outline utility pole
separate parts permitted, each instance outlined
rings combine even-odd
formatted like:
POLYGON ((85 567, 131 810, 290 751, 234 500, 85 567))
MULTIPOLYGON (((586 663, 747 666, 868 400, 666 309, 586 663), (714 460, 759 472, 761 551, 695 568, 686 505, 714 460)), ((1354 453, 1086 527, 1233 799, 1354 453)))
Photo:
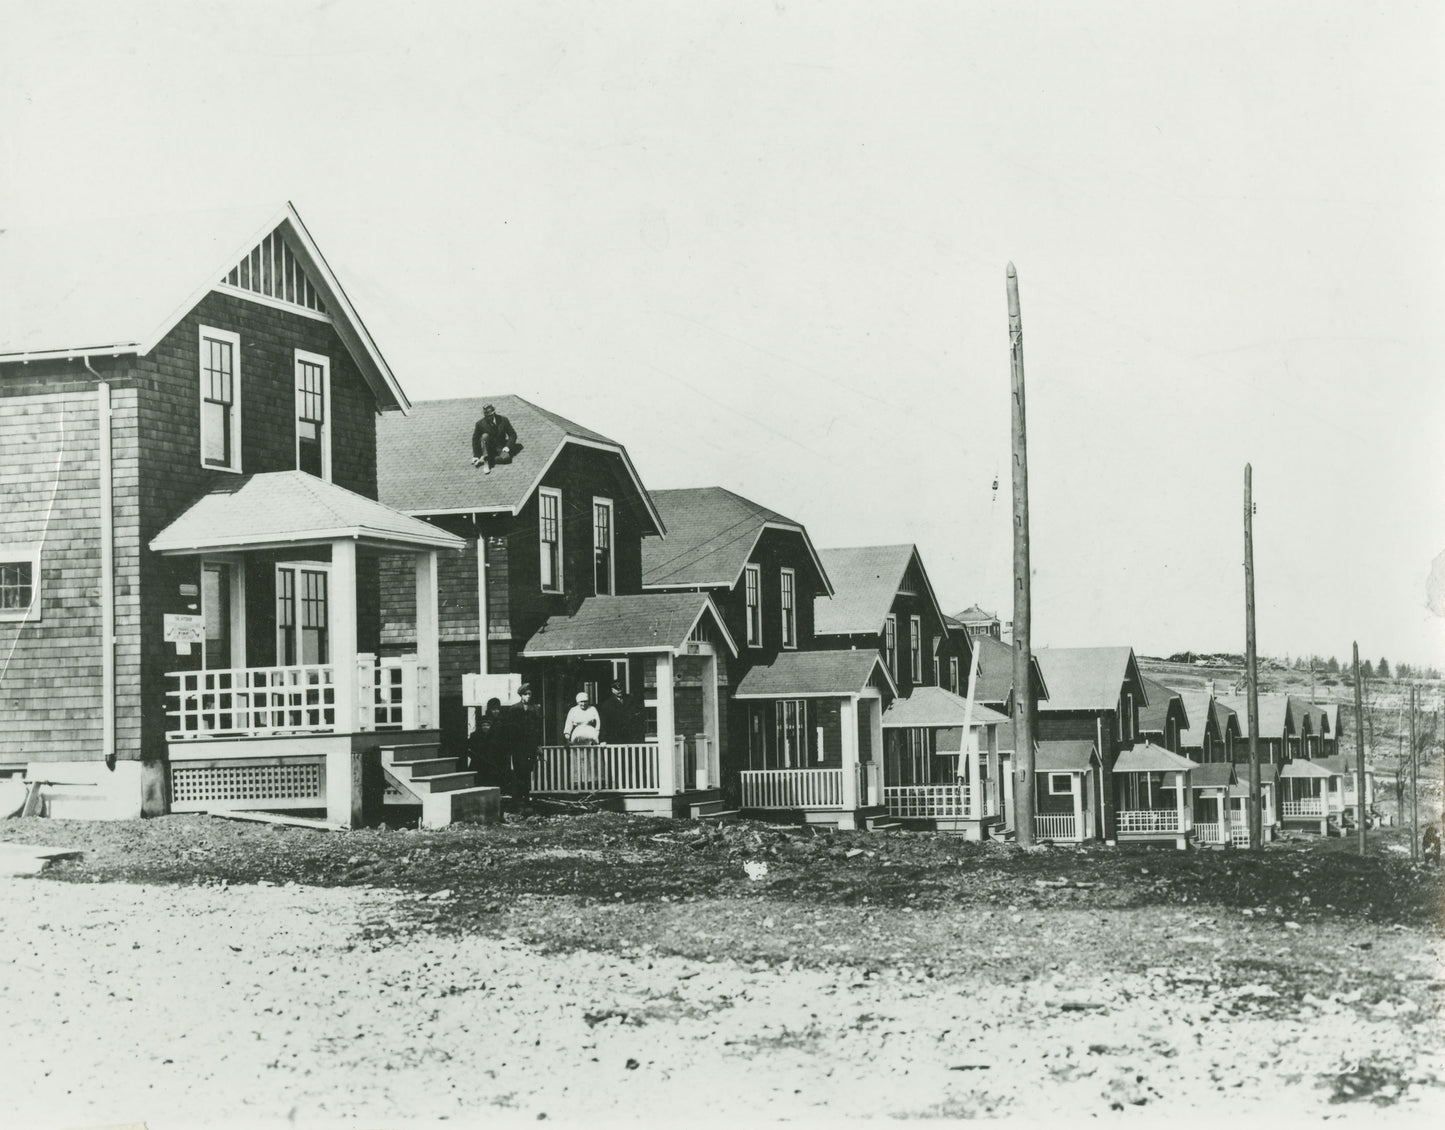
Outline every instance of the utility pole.
POLYGON ((1013 664, 1015 755, 1015 819, 1017 843, 1023 847, 1033 846, 1035 836, 1034 703, 1031 681, 1031 592, 1024 367, 1020 305, 1016 269, 1011 262, 1007 265, 1006 282, 1011 359, 1014 598, 1013 664))
POLYGON ((1357 771, 1357 827, 1358 849, 1361 856, 1366 855, 1366 829, 1365 784, 1366 780, 1362 696, 1360 681, 1359 653, 1357 640, 1353 645, 1353 658, 1357 771))
POLYGON ((1410 688, 1410 716, 1409 720, 1412 817, 1412 837, 1411 850, 1412 860, 1418 861, 1420 850, 1419 838, 1418 763, 1416 733, 1416 687, 1412 684, 1410 688))
POLYGON ((1244 474, 1244 530, 1245 552, 1246 616, 1247 714, 1249 746, 1249 785, 1248 808, 1249 842, 1252 851, 1262 850, 1263 845, 1259 748, 1258 689, 1255 617, 1254 568, 1252 522, 1253 512, 1252 489, 1252 466, 1246 463, 1244 474))

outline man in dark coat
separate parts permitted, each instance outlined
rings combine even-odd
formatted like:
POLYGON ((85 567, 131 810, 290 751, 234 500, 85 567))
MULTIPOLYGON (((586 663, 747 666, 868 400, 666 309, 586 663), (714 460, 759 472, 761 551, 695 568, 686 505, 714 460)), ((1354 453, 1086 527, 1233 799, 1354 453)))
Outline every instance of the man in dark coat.
POLYGON ((516 433, 510 421, 496 412, 493 404, 485 404, 483 410, 483 415, 475 424, 472 440, 473 466, 482 466, 485 474, 490 474, 494 463, 510 461, 518 446, 516 433))
POLYGON ((511 762, 511 785, 510 794, 516 803, 521 804, 530 801, 531 778, 538 756, 542 738, 542 724, 540 708, 532 706, 532 687, 524 683, 518 689, 519 702, 506 708, 507 719, 505 725, 511 762))

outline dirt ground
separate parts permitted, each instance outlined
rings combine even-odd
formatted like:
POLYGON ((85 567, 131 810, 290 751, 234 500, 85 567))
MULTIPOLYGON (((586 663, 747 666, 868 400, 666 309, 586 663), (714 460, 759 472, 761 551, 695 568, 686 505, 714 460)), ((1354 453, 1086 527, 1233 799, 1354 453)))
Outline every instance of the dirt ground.
POLYGON ((748 824, 722 831, 600 816, 519 821, 500 828, 322 834, 187 817, 116 826, 9 820, 0 840, 73 846, 85 853, 34 878, 0 878, 0 999, 8 1035, 0 1125, 203 1124, 538 1120, 759 1121, 888 1116, 1137 1117, 1174 1121, 1437 1118, 1445 1111, 1445 946, 1438 874, 1388 851, 1363 861, 1319 841, 1283 844, 1260 861, 1229 852, 1041 851, 903 834, 807 836, 748 824))

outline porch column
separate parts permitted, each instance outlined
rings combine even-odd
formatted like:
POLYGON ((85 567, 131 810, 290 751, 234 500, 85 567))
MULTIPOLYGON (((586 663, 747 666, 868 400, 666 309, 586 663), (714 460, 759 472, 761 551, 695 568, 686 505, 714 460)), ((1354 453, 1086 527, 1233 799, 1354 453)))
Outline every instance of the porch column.
POLYGON ((840 701, 839 715, 841 734, 842 806, 845 811, 855 811, 859 806, 859 794, 858 785, 859 769, 857 733, 857 722, 858 700, 851 698, 845 698, 840 701))
POLYGON ((414 558, 416 623, 416 651, 419 669, 425 668, 426 677, 419 680, 416 688, 419 724, 424 728, 433 728, 439 726, 439 632, 437 555, 435 550, 416 554, 414 558))
POLYGON ((357 579, 356 542, 350 539, 337 539, 331 543, 331 562, 329 613, 329 656, 335 690, 335 728, 338 733, 351 734, 358 731, 358 715, 356 670, 358 645, 357 632, 357 579))
POLYGON ((677 780, 675 746, 674 675, 674 655, 668 650, 656 656, 656 680, 658 745, 658 784, 660 795, 673 796, 677 791, 677 780))
POLYGON ((704 731, 708 739, 708 754, 706 766, 699 764, 700 772, 705 770, 707 779, 698 783, 699 788, 714 788, 720 786, 720 742, 718 676, 719 664, 717 655, 708 655, 704 668, 703 679, 704 683, 703 706, 704 731))
POLYGON ((969 799, 967 809, 969 817, 973 819, 982 819, 984 812, 984 803, 979 754, 977 729, 969 726, 962 735, 962 739, 965 743, 969 765, 969 799))
POLYGON ((1083 790, 1083 774, 1070 773, 1071 793, 1075 823, 1076 839, 1082 842, 1084 838, 1083 790))
POLYGON ((1178 824, 1179 834, 1178 843, 1181 847, 1185 845, 1186 813, 1186 793, 1189 791, 1185 773, 1177 770, 1175 774, 1176 782, 1176 801, 1178 816, 1178 824))

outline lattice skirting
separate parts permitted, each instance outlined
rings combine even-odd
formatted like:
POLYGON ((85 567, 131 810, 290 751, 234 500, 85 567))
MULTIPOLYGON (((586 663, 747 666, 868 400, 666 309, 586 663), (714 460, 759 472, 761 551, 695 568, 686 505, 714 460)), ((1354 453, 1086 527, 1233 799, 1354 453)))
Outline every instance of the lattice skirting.
POLYGON ((180 812, 225 809, 325 808, 324 765, 322 759, 298 759, 293 761, 248 764, 244 762, 193 764, 173 764, 170 769, 172 810, 180 812))

